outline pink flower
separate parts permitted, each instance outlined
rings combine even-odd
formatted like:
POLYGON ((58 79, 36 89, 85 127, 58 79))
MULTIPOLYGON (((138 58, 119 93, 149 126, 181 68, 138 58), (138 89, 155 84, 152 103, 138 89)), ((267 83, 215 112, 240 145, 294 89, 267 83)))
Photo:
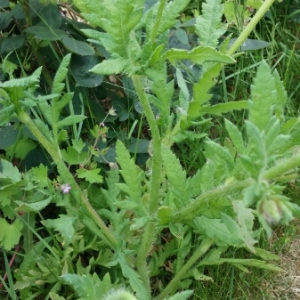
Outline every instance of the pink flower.
POLYGON ((71 186, 67 183, 62 185, 61 184, 61 189, 64 194, 68 194, 70 192, 71 188, 71 186))

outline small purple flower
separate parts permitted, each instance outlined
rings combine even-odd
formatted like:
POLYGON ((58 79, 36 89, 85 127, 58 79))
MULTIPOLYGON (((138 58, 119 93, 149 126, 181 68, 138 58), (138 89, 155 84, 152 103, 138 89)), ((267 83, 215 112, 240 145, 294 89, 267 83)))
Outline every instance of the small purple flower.
POLYGON ((105 127, 105 123, 103 122, 101 122, 100 125, 101 127, 105 127))
POLYGON ((64 194, 68 194, 70 191, 71 189, 71 185, 70 187, 69 183, 68 183, 61 185, 61 189, 64 194))

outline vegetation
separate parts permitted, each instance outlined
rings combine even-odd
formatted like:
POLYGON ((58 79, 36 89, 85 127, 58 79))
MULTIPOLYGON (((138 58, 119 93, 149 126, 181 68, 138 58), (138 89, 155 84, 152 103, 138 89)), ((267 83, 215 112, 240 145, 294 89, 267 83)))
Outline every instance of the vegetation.
MULTIPOLYGON (((105 0, 101 1, 77 0, 67 3, 36 0, 7 1, 0 1, 1 56, 0 89, 0 242, 3 256, 0 262, 1 299, 82 299, 153 299, 157 300, 212 299, 248 299, 247 285, 257 285, 256 279, 270 271, 282 271, 276 262, 279 258, 268 246, 274 228, 287 224, 300 215, 300 208, 297 203, 300 134, 296 100, 299 94, 299 31, 292 24, 297 21, 298 3, 276 3, 272 0, 246 2, 211 0, 202 3, 190 0, 105 0), (251 281, 245 274, 251 270, 253 276, 251 281)), ((284 245, 287 240, 279 239, 276 245, 284 245)))

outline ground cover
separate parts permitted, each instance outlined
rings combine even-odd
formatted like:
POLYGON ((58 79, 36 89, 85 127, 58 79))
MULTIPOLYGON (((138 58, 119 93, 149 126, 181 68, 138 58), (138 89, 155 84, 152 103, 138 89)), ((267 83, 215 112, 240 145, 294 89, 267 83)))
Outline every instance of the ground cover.
MULTIPOLYGON (((269 272, 285 270, 284 254, 270 243, 273 229, 280 228, 281 234, 274 245, 288 244, 283 237, 290 236, 280 224, 286 225, 300 213, 297 203, 297 179, 299 137, 297 108, 299 56, 297 52, 298 30, 293 24, 297 24, 297 4, 250 1, 246 3, 210 1, 199 3, 195 1, 76 1, 68 3, 45 3, 38 1, 1 2, 2 12, 0 51, 2 55, 0 93, 1 106, 0 217, 0 238, 2 250, 1 296, 6 299, 148 299, 254 299, 253 287, 257 287, 257 297, 296 297, 295 280, 288 291, 268 285, 284 277, 272 277, 269 272)), ((284 278, 297 278, 294 272, 284 278)))

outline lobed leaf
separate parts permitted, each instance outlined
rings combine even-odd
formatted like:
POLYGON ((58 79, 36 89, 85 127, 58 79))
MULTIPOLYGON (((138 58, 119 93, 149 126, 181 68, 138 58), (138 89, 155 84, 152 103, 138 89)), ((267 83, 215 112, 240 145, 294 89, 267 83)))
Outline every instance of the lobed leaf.
POLYGON ((218 46, 219 42, 219 38, 226 32, 227 28, 226 24, 222 24, 221 20, 223 15, 223 6, 220 0, 208 0, 202 3, 202 15, 197 17, 196 16, 195 33, 200 37, 200 44, 203 46, 210 46, 214 48, 218 46))
POLYGON ((191 62, 202 65, 205 62, 211 62, 230 63, 234 63, 235 61, 233 58, 225 54, 219 52, 213 48, 212 47, 204 46, 198 46, 189 51, 188 50, 176 49, 171 49, 166 52, 162 57, 162 59, 168 59, 174 65, 176 61, 181 60, 189 59, 191 62))

